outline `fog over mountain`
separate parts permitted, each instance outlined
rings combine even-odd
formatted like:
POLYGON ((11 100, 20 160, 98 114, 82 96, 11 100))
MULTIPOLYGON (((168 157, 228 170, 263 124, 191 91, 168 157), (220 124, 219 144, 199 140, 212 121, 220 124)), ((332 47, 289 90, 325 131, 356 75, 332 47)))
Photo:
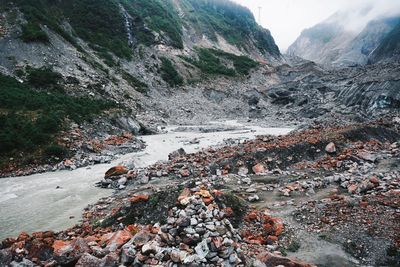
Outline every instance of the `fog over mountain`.
POLYGON ((394 0, 356 0, 352 1, 344 0, 331 1, 327 0, 306 0, 302 1, 290 0, 234 0, 252 10, 258 20, 258 7, 262 7, 261 14, 261 24, 270 30, 281 51, 285 52, 288 47, 294 42, 304 29, 309 28, 326 19, 339 11, 343 12, 345 11, 355 15, 354 20, 350 16, 342 19, 342 24, 346 26, 348 30, 359 31, 370 21, 375 18, 382 16, 393 16, 400 13, 400 1, 394 0), (359 10, 364 10, 364 14, 360 17, 359 10))
MULTIPOLYGON (((383 40, 396 26, 400 21, 399 13, 400 9, 398 1, 384 0, 386 1, 379 1, 379 6, 375 0, 367 3, 354 3, 341 9, 328 18, 310 28, 305 29, 292 45, 288 48, 287 53, 292 56, 297 56, 326 65, 336 65, 349 66, 362 64, 366 64, 371 60, 370 56, 373 51, 378 48, 383 40)), ((378 58, 384 59, 386 55, 382 55, 378 58)), ((388 57, 393 55, 392 53, 387 55, 388 57)))

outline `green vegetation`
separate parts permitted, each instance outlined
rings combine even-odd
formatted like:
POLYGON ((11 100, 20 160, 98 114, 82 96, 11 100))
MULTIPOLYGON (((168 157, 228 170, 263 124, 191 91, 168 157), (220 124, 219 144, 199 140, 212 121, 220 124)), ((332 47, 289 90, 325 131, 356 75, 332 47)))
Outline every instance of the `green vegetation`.
POLYGON ((201 48, 202 49, 198 49, 198 61, 186 58, 185 59, 190 63, 191 63, 197 67, 203 72, 209 74, 218 74, 230 76, 235 76, 235 70, 227 67, 221 62, 220 58, 216 57, 213 51, 214 50, 201 48))
POLYGON ((123 80, 124 78, 131 86, 135 88, 138 92, 145 93, 148 91, 148 86, 146 83, 142 82, 135 77, 128 73, 124 71, 122 73, 123 80))
POLYGON ((170 45, 180 49, 184 48, 181 36, 182 34, 182 25, 179 17, 173 5, 171 0, 164 1, 160 0, 137 0, 133 1, 129 0, 121 0, 124 6, 131 16, 135 18, 136 24, 143 24, 141 25, 136 25, 137 30, 135 35, 141 43, 148 45, 152 44, 154 41, 154 37, 151 32, 142 30, 144 22, 152 31, 154 31, 169 38, 171 42, 170 45))
POLYGON ((287 251, 289 251, 293 253, 298 251, 300 248, 300 243, 296 241, 292 241, 288 247, 287 246, 287 251))
POLYGON ((171 86, 178 86, 183 84, 183 79, 176 70, 174 65, 173 64, 168 58, 162 57, 161 60, 161 65, 160 70, 162 79, 165 81, 171 86))
MULTIPOLYGON (((5 1, 8 2, 12 2, 18 5, 20 9, 24 14, 25 17, 28 22, 27 25, 29 26, 28 30, 32 31, 32 29, 35 34, 33 36, 40 34, 38 29, 39 25, 47 25, 51 29, 59 34, 65 39, 80 50, 82 50, 70 33, 66 32, 63 27, 60 26, 64 17, 57 3, 53 1, 49 0, 16 0, 14 1, 5 1)), ((24 38, 24 34, 20 37, 24 38)))
POLYGON ((131 58, 131 51, 128 45, 127 37, 125 31, 124 20, 119 8, 117 0, 77 0, 63 1, 41 0, 15 0, 15 2, 20 8, 28 22, 27 26, 21 37, 30 41, 44 38, 39 30, 39 25, 46 25, 52 30, 56 32, 82 52, 82 49, 71 34, 65 31, 62 25, 64 21, 68 21, 73 28, 75 34, 91 44, 96 51, 100 52, 100 56, 106 56, 102 49, 112 52, 120 58, 131 58))
POLYGON ((29 23, 23 25, 22 28, 22 32, 21 37, 24 42, 41 42, 45 43, 49 42, 49 38, 47 34, 40 28, 39 24, 33 23, 31 23, 27 22, 29 23))
MULTIPOLYGON (((40 151, 41 156, 47 156, 52 155, 56 156, 65 155, 65 150, 56 144, 55 137, 62 128, 64 120, 68 118, 78 123, 85 120, 89 120, 95 115, 100 113, 104 110, 115 106, 115 104, 109 102, 90 99, 86 97, 72 97, 59 92, 50 92, 46 91, 40 92, 33 90, 29 85, 20 83, 11 77, 0 75, 0 106, 1 110, 0 121, 0 158, 6 158, 24 152, 29 155, 36 154, 40 151)), ((39 79, 40 83, 44 81, 39 79)))
POLYGON ((52 88, 60 89, 59 83, 62 79, 62 75, 58 73, 53 71, 52 69, 44 67, 36 69, 37 68, 32 68, 28 67, 27 70, 27 80, 29 84, 37 88, 54 89, 52 88))
POLYGON ((251 11, 248 9, 231 1, 221 0, 215 0, 211 1, 207 0, 186 0, 181 3, 187 14, 189 22, 194 25, 198 25, 197 30, 212 40, 217 41, 217 34, 222 36, 231 44, 245 48, 247 43, 254 38, 256 41, 258 48, 262 51, 268 52, 274 55, 279 55, 279 50, 269 32, 261 27, 257 24, 251 11))
MULTIPOLYGON (((63 13, 68 19, 77 35, 94 46, 91 46, 100 52, 105 48, 121 58, 125 58, 130 59, 132 54, 128 44, 127 36, 125 31, 124 20, 118 5, 118 1, 112 0, 72 0, 68 1, 63 1, 59 5, 63 13)), ((104 52, 99 55, 105 55, 104 52)))
POLYGON ((250 70, 258 66, 257 62, 245 56, 239 56, 225 52, 220 50, 213 49, 197 48, 198 56, 198 61, 187 57, 182 57, 187 61, 197 67, 203 72, 209 74, 232 76, 234 76, 237 74, 244 75, 249 75, 250 70), (227 67, 228 62, 229 63, 234 66, 234 69, 227 67))

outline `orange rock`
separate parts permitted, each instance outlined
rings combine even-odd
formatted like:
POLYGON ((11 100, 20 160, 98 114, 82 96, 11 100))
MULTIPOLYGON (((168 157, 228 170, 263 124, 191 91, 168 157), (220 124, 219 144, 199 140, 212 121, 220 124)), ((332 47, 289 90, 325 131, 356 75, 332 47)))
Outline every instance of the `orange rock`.
POLYGON ((149 196, 147 195, 139 195, 137 196, 136 196, 130 199, 130 202, 133 203, 145 202, 149 200, 149 196))
POLYGON ((213 190, 212 193, 216 196, 222 196, 223 194, 223 192, 219 190, 213 190))
POLYGON ((200 191, 195 193, 195 195, 199 195, 204 198, 212 198, 212 196, 208 190, 202 189, 200 191))
POLYGON ((260 163, 256 164, 256 165, 252 167, 253 172, 256 174, 265 173, 265 168, 263 164, 260 163))
POLYGON ((283 230, 283 223, 281 219, 277 218, 271 218, 271 221, 275 222, 274 223, 274 228, 276 237, 277 236, 281 235, 281 234, 283 230))
POLYGON ((110 251, 115 251, 121 247, 130 240, 133 236, 128 230, 122 230, 114 233, 108 241, 106 242, 107 244, 106 248, 110 251))
POLYGON ((330 223, 329 219, 327 217, 323 217, 320 219, 323 223, 328 224, 330 223))
POLYGON ((129 170, 124 166, 117 166, 110 168, 105 174, 105 178, 108 178, 121 175, 128 173, 129 170))
POLYGON ((223 210, 223 212, 224 212, 226 217, 232 217, 234 213, 232 209, 232 208, 229 207, 223 210))
POLYGON ((257 219, 258 215, 257 217, 257 212, 255 211, 250 212, 247 216, 248 220, 252 221, 257 219))
POLYGON ((61 254, 62 251, 66 249, 70 245, 70 241, 57 240, 55 241, 54 242, 52 246, 53 249, 55 254, 61 254))
POLYGON ((128 232, 129 230, 134 236, 138 231, 139 233, 140 228, 138 226, 134 225, 128 225, 127 228, 128 232))
POLYGON ((213 202, 213 198, 211 197, 205 197, 204 196, 203 201, 205 205, 209 205, 213 202))
POLYGON ((190 189, 189 188, 185 188, 182 192, 178 198, 178 203, 183 204, 181 205, 185 204, 181 202, 183 202, 187 203, 184 201, 189 198, 191 195, 190 189))
POLYGON ((374 176, 370 178, 370 182, 374 184, 379 184, 379 179, 376 177, 374 176))
POLYGON ((256 258, 259 261, 267 266, 276 266, 295 267, 312 267, 312 265, 296 260, 291 259, 283 257, 279 255, 268 252, 265 252, 258 254, 256 258))
POLYGON ((278 237, 276 236, 268 236, 267 239, 269 241, 274 242, 278 241, 278 237))
POLYGON ((358 187, 356 184, 353 184, 348 187, 348 192, 351 194, 355 193, 358 187))
POLYGON ((23 241, 29 238, 30 237, 28 233, 24 232, 21 232, 18 237, 17 240, 18 241, 23 241))

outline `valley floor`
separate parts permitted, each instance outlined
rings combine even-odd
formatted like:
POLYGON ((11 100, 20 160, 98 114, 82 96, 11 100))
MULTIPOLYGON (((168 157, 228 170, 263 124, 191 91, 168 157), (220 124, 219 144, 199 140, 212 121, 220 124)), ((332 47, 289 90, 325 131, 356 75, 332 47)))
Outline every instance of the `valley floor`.
POLYGON ((400 216, 399 209, 400 175, 399 171, 400 149, 398 142, 400 134, 398 118, 335 127, 311 126, 304 130, 298 130, 283 136, 260 136, 255 139, 238 143, 234 141, 219 147, 210 147, 188 155, 183 151, 170 154, 170 161, 156 163, 142 169, 127 169, 120 173, 110 174, 101 184, 110 187, 119 187, 119 181, 126 181, 125 188, 85 209, 82 223, 65 231, 53 232, 22 233, 16 238, 8 238, 1 243, 0 262, 16 266, 20 264, 50 266, 117 266, 121 264, 127 266, 177 266, 181 264, 192 266, 314 266, 396 266, 400 264, 399 244, 400 216))

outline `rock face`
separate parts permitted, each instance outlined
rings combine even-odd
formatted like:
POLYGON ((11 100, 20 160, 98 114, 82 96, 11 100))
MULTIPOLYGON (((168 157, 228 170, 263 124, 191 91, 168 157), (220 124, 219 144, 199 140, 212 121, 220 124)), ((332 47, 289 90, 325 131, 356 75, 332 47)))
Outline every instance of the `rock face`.
POLYGON ((369 59, 373 62, 377 62, 382 60, 393 61, 398 61, 400 57, 400 21, 398 20, 397 19, 398 22, 396 26, 387 34, 379 45, 372 53, 369 59))

